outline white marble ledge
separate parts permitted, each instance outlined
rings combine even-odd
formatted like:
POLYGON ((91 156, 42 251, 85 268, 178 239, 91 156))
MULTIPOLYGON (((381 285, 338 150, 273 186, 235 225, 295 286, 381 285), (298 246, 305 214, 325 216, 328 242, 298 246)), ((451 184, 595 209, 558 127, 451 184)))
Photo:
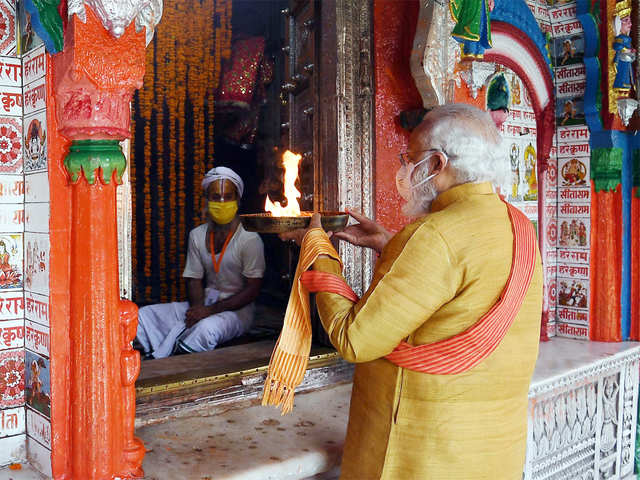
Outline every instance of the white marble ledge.
POLYGON ((563 386, 583 380, 617 368, 623 364, 631 361, 640 358, 640 342, 622 342, 614 343, 585 341, 566 338, 554 337, 548 342, 540 343, 539 354, 529 393, 530 398, 563 386))

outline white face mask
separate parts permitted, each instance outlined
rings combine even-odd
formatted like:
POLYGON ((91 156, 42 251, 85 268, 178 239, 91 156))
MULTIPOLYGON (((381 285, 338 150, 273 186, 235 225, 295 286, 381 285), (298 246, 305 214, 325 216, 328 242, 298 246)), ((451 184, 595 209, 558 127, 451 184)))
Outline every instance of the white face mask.
MULTIPOLYGON (((396 174, 396 187, 400 195, 405 201, 409 201, 412 197, 412 190, 427 182, 439 174, 438 173, 434 173, 428 176, 416 184, 412 184, 411 180, 413 172, 416 167, 430 159, 433 154, 432 154, 414 164, 409 162, 402 165, 398 170, 396 174)), ((443 169, 445 168, 449 160, 445 154, 445 162, 443 169)), ((433 150, 434 153, 440 152, 437 150, 433 150)))

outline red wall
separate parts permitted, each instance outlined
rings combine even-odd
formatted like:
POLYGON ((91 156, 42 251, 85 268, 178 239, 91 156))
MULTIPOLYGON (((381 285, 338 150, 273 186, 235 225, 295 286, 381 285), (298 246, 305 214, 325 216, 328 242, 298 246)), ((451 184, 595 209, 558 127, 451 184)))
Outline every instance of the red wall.
POLYGON ((375 168, 376 198, 376 219, 387 228, 395 231, 401 228, 407 220, 398 214, 402 201, 397 193, 395 185, 395 173, 399 166, 398 154, 407 149, 409 133, 400 126, 398 119, 400 112, 422 107, 422 101, 410 71, 410 58, 419 12, 419 2, 415 0, 374 0, 374 42, 375 80, 376 92, 375 96, 376 154, 375 168))

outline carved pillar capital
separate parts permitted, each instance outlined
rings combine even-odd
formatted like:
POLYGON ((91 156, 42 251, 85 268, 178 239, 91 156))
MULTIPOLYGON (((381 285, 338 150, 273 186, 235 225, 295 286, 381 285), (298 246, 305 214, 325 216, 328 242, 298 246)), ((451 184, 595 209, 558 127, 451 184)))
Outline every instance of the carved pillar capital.
POLYGON ((70 18, 65 34, 65 50, 53 58, 54 70, 54 80, 57 103, 60 107, 57 112, 60 132, 66 137, 74 140, 93 139, 122 139, 130 137, 130 102, 135 89, 141 88, 145 67, 145 54, 146 40, 143 32, 137 33, 133 25, 129 26, 119 38, 113 37, 104 27, 92 9, 87 9, 85 23, 76 14, 70 18))

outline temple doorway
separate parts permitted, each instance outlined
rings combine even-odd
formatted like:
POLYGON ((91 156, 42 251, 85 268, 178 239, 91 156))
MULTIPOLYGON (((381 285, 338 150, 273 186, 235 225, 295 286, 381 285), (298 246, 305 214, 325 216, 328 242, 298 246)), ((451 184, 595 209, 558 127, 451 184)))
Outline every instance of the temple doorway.
MULTIPOLYGON (((212 25, 193 18, 178 5, 166 5, 164 20, 147 52, 147 71, 143 87, 133 100, 134 122, 131 149, 131 297, 138 306, 187 300, 183 276, 189 231, 205 221, 200 183, 205 172, 215 166, 229 167, 241 176, 246 186, 239 213, 262 212, 267 194, 274 201, 283 201, 281 155, 289 149, 302 155, 298 188, 302 193, 301 206, 304 211, 337 203, 335 182, 328 188, 320 183, 322 178, 330 184, 335 175, 336 163, 322 166, 319 151, 318 127, 319 95, 317 55, 320 49, 318 39, 321 31, 319 5, 314 1, 210 0, 201 3, 199 14, 208 15, 212 25), (319 176, 321 167, 334 174, 319 176), (186 21, 193 28, 182 28, 186 21)), ((261 235, 265 252, 266 268, 252 328, 249 332, 206 353, 176 356, 143 362, 138 387, 151 389, 179 378, 186 382, 217 375, 265 367, 281 328, 298 252, 295 246, 281 242, 275 235, 261 235)), ((316 335, 312 356, 332 354, 333 350, 323 336, 316 335)), ((127 259, 123 258, 123 270, 126 278, 127 259)))

